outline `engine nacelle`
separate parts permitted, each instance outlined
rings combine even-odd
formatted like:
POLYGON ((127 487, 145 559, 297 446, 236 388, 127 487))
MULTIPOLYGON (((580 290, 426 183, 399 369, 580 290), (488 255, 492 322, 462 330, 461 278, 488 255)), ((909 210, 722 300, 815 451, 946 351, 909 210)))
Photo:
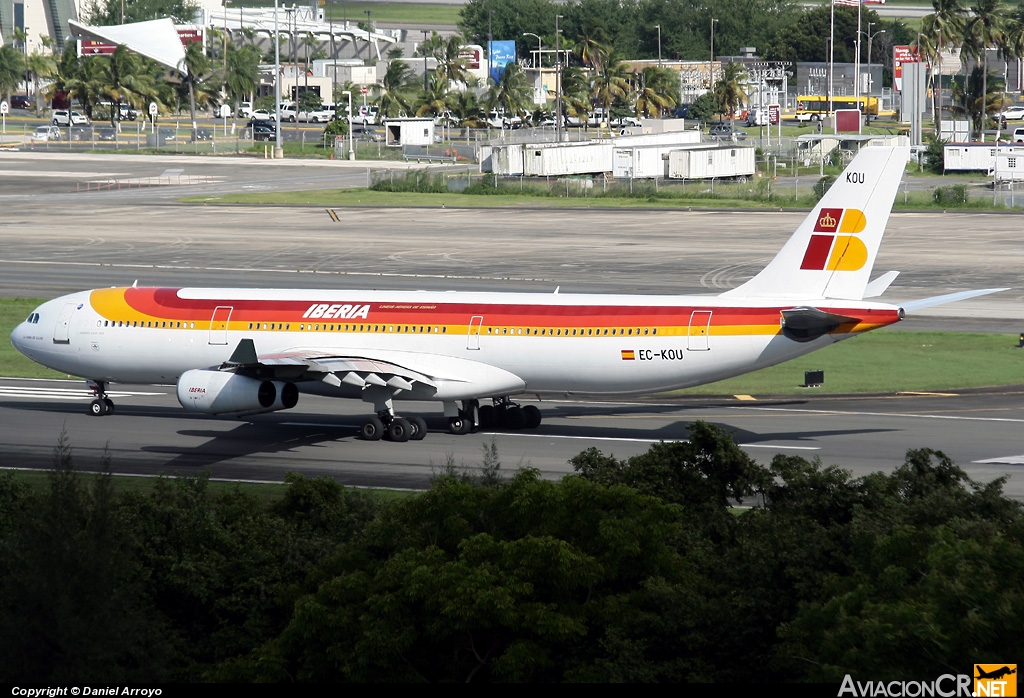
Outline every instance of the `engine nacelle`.
POLYGON ((217 415, 244 415, 270 412, 294 407, 298 400, 298 391, 294 383, 263 381, 230 372, 200 369, 194 369, 183 373, 177 384, 177 395, 179 402, 186 410, 217 415))

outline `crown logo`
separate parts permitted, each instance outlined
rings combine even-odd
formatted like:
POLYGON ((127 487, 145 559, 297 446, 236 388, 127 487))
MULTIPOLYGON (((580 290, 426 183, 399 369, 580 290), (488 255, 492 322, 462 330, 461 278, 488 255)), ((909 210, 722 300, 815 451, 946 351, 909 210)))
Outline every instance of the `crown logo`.
POLYGON ((837 221, 830 213, 826 212, 819 219, 819 225, 824 228, 835 228, 837 221))

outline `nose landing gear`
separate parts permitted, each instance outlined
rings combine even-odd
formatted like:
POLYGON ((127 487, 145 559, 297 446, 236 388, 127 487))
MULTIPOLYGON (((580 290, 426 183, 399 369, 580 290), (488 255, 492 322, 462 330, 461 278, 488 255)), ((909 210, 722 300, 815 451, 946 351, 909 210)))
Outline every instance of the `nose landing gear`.
POLYGON ((96 398, 90 402, 89 409, 89 414, 93 416, 104 416, 114 413, 115 406, 112 400, 106 396, 105 387, 105 383, 101 381, 87 380, 87 385, 94 394, 96 398))

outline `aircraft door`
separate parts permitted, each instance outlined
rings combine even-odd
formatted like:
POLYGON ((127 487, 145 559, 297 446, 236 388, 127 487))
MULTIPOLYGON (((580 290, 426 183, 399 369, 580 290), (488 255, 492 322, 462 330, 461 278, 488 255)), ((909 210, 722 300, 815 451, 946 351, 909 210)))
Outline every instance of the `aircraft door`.
POLYGON ((691 351, 710 351, 709 340, 710 326, 712 311, 699 310, 693 312, 690 319, 687 345, 687 349, 691 351))
POLYGON ((228 342, 227 333, 230 316, 233 311, 233 307, 229 306, 217 306, 214 311, 211 319, 209 341, 209 345, 226 345, 228 342))
POLYGON ((54 330, 53 341, 54 344, 70 344, 69 331, 72 317, 75 311, 79 306, 70 303, 64 305, 57 319, 54 330))
POLYGON ((467 345, 467 349, 472 350, 480 350, 480 345, 479 341, 481 328, 483 320, 483 316, 473 316, 470 321, 468 328, 467 345))

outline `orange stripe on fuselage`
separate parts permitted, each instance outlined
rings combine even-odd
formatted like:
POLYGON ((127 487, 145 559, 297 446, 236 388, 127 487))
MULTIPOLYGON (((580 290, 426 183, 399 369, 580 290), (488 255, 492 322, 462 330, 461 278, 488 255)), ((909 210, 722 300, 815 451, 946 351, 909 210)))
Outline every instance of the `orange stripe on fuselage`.
MULTIPOLYGON (((704 332, 704 326, 689 326, 690 316, 696 310, 712 310, 710 335, 771 335, 780 333, 779 314, 786 307, 750 308, 703 306, 652 306, 449 303, 405 303, 360 301, 356 292, 344 303, 318 302, 315 290, 304 300, 250 299, 190 299, 180 297, 176 288, 129 288, 95 289, 90 299, 93 308, 106 320, 134 322, 160 321, 194 323, 197 328, 207 328, 217 307, 232 307, 228 330, 241 331, 251 329, 250 324, 287 323, 293 332, 311 326, 352 324, 375 325, 427 325, 445 327, 451 332, 468 332, 469 317, 483 316, 482 334, 487 334, 488 328, 514 328, 537 327, 565 330, 604 335, 604 329, 633 330, 632 336, 643 330, 657 328, 658 336, 684 336, 704 332), (366 306, 365 317, 302 317, 317 305, 358 308, 366 306)), ((834 333, 861 332, 898 322, 896 310, 878 310, 829 308, 833 312, 859 317, 861 321, 841 326, 834 333)))

